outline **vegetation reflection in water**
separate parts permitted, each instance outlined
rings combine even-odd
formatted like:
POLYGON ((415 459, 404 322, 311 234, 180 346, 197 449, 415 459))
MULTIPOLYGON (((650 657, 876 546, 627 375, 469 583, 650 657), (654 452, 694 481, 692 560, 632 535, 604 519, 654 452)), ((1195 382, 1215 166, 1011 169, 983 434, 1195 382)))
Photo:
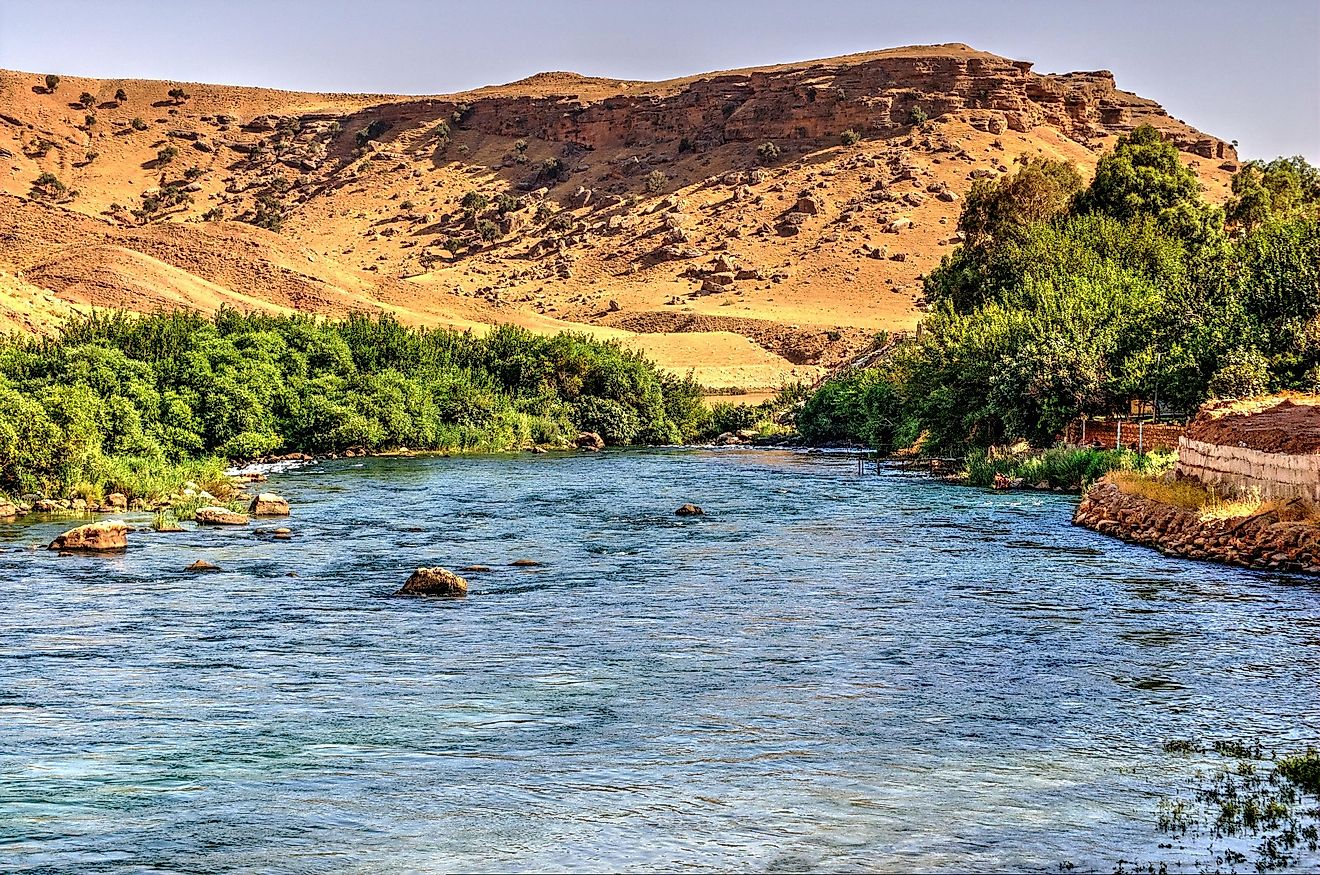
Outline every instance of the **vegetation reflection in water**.
MULTIPOLYGON (((859 476, 851 457, 787 452, 674 450, 480 457, 350 460, 277 473, 270 486, 292 500, 294 540, 276 545, 243 531, 133 532, 130 551, 117 558, 61 557, 36 549, 60 524, 0 527, 0 611, 0 853, 17 869, 310 870, 721 868, 934 870, 1045 869, 1114 870, 1124 860, 1191 870, 1218 865, 1205 840, 1157 830, 1159 814, 1181 799, 1201 816, 1198 776, 1217 755, 1164 750, 1174 739, 1263 738, 1277 752, 1301 752, 1320 734, 1319 649, 1313 631, 1320 593, 1307 581, 1174 560, 1069 526, 1070 496, 961 489, 891 469, 859 476), (485 564, 464 601, 388 598, 415 566, 485 564), (224 568, 199 579, 183 570, 199 558, 224 568), (707 515, 678 519, 673 509, 693 500, 707 515), (529 570, 509 566, 520 557, 545 563, 529 570)), ((1291 804, 1303 840, 1287 852, 1313 864, 1300 814, 1315 802, 1309 795, 1291 804)), ((1265 782, 1276 764, 1254 763, 1265 782)))

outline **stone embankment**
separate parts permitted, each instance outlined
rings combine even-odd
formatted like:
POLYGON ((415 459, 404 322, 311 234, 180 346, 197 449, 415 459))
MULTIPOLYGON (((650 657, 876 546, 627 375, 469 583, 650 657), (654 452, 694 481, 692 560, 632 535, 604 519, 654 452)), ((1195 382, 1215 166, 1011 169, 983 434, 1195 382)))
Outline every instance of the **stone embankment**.
POLYGON ((1084 496, 1074 515, 1073 523, 1133 543, 1155 548, 1170 556, 1215 561, 1252 568, 1320 574, 1320 527, 1313 522, 1281 520, 1281 510, 1275 509, 1245 517, 1222 519, 1213 518, 1203 519, 1198 511, 1174 506, 1122 491, 1114 482, 1100 481, 1084 496))

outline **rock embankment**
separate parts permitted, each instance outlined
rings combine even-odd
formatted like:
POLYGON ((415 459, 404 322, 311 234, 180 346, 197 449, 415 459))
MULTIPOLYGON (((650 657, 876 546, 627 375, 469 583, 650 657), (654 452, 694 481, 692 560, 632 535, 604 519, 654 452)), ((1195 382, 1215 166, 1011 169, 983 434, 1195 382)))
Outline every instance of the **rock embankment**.
POLYGON ((1279 510, 1272 510, 1246 517, 1203 519, 1199 511, 1178 507, 1124 492, 1115 484, 1102 481, 1085 494, 1074 515, 1073 523, 1133 543, 1155 548, 1168 555, 1219 562, 1253 568, 1320 574, 1320 527, 1312 522, 1293 522, 1281 520, 1279 510))

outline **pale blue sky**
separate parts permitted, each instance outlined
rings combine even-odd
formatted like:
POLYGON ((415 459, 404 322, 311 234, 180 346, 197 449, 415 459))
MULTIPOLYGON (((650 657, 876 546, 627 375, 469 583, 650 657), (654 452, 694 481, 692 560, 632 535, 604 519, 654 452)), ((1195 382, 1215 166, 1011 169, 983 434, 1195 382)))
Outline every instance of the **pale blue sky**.
POLYGON ((1111 69, 1120 87, 1161 102, 1172 114, 1216 136, 1239 140, 1244 158, 1299 154, 1320 163, 1320 0, 1052 2, 801 0, 627 2, 623 0, 412 2, 408 0, 161 2, 141 0, 0 0, 0 67, 38 72, 244 84, 321 91, 436 93, 513 80, 546 69, 625 78, 658 79, 712 70, 805 59, 909 44, 955 42, 1035 63, 1039 72, 1111 69))

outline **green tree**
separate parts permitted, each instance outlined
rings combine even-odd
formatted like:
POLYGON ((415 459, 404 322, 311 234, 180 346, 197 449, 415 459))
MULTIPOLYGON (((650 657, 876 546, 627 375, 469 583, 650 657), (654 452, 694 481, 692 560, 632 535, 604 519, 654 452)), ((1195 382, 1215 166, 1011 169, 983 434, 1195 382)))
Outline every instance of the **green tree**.
POLYGON ((1166 223, 1181 222, 1180 214, 1187 209, 1198 214, 1206 209, 1200 197, 1200 185, 1194 173, 1181 159, 1177 147, 1163 139, 1153 126, 1143 125, 1118 138, 1114 149, 1099 160, 1093 182, 1077 201, 1081 213, 1100 212, 1128 222, 1145 215, 1166 223))

